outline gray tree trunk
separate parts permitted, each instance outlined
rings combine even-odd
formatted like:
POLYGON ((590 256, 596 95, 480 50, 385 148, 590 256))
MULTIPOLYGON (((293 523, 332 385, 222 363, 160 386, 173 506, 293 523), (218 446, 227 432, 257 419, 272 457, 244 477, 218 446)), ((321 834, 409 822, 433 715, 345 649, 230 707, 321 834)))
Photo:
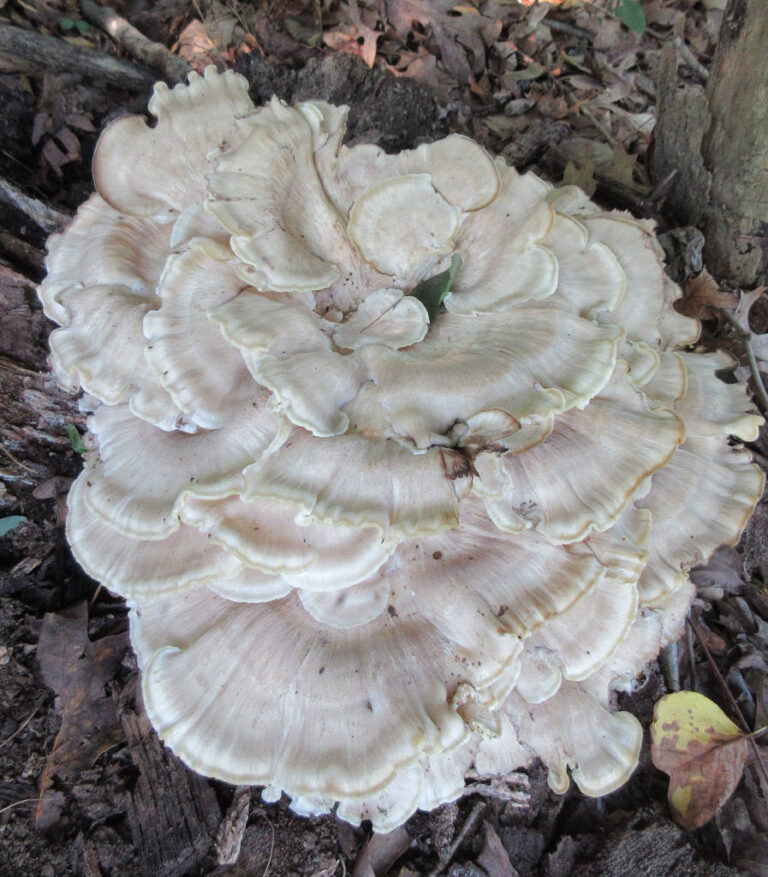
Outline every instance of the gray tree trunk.
POLYGON ((655 163, 659 180, 675 169, 679 172, 668 199, 669 210, 683 223, 700 227, 706 238, 704 254, 708 267, 717 276, 731 279, 746 287, 768 283, 768 2, 764 0, 729 0, 724 16, 711 73, 706 89, 694 85, 679 90, 677 79, 677 61, 672 43, 665 47, 659 73, 659 95, 655 163))

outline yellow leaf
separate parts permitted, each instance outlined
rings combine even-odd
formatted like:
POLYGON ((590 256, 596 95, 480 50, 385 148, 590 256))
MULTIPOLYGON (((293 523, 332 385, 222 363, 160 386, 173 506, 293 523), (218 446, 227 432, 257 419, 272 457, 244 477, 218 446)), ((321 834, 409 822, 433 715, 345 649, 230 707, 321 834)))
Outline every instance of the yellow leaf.
POLYGON ((689 829, 697 828, 707 822, 730 796, 740 780, 748 752, 746 736, 723 712, 714 702, 695 692, 684 691, 665 696, 656 704, 651 729, 651 754, 654 765, 670 775, 668 798, 671 810, 680 824, 689 829))

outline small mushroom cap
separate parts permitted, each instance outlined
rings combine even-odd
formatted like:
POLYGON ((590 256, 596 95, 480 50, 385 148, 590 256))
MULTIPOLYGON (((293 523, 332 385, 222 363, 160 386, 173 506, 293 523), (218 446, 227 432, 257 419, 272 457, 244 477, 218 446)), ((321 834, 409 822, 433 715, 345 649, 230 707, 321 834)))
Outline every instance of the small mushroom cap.
POLYGON ((521 656, 521 665, 520 676, 515 687, 516 694, 530 704, 536 704, 544 702, 554 696, 561 686, 563 678, 562 673, 555 656, 551 656, 546 650, 538 649, 527 644, 521 656))
POLYGON ((458 420, 464 422, 480 412, 496 407, 522 423, 533 417, 545 417, 585 403, 602 389, 613 371, 620 329, 587 321, 553 304, 526 304, 497 314, 466 317, 448 313, 438 316, 424 342, 402 351, 392 351, 379 345, 363 348, 360 353, 374 383, 363 387, 360 396, 372 392, 395 433, 412 441, 418 449, 445 442, 444 437, 458 420))
POLYGON ((239 573, 232 577, 208 583, 207 588, 215 594, 227 600, 239 603, 265 603, 287 596, 292 590, 291 586, 280 576, 261 571, 252 567, 243 567, 239 573))
POLYGON ((182 252, 190 247, 193 242, 205 248, 212 257, 225 261, 233 256, 230 246, 230 236, 223 227, 205 208, 205 204, 199 204, 192 205, 182 212, 174 222, 171 230, 170 245, 173 252, 182 252))
POLYGON ((381 289, 370 294, 360 305, 358 309, 333 330, 334 343, 340 348, 355 350, 370 344, 381 344, 392 349, 399 349, 422 341, 429 327, 429 316, 425 307, 418 299, 412 296, 404 296, 402 291, 397 289, 381 289))
POLYGON ((209 154, 233 133, 236 119, 254 112, 245 78, 229 71, 219 75, 213 67, 208 67, 203 78, 195 73, 189 73, 189 85, 178 85, 171 90, 163 83, 156 84, 148 109, 158 122, 150 129, 143 116, 129 116, 118 120, 106 128, 98 141, 93 162, 94 181, 99 194, 117 210, 136 216, 154 216, 165 221, 173 219, 193 204, 199 203, 205 198, 207 176, 210 171, 209 154))
POLYGON ((652 606, 645 606, 640 609, 626 636, 600 668, 578 684, 592 697, 609 708, 616 691, 631 691, 635 679, 660 652, 666 645, 682 636, 685 628, 685 621, 695 589, 687 580, 677 591, 659 597, 652 606))
POLYGON ((436 264, 440 256, 448 251, 459 227, 460 210, 452 205, 433 187, 430 175, 421 173, 395 177, 373 184, 358 197, 351 209, 347 233, 367 261, 383 274, 390 275, 406 285, 412 286, 436 264))
POLYGON ((492 158, 479 144, 467 137, 454 134, 440 140, 399 153, 392 163, 391 169, 394 174, 429 174, 434 187, 448 202, 464 211, 475 211, 490 204, 498 195, 501 185, 500 174, 492 158))
POLYGON ((223 550, 192 527, 182 526, 164 540, 140 541, 125 535, 91 512, 84 499, 84 492, 89 476, 87 469, 74 483, 68 495, 67 538, 78 562, 91 577, 103 583, 111 590, 129 599, 140 599, 186 590, 233 576, 241 570, 241 564, 234 555, 223 550))
POLYGON ((676 403, 680 401, 686 394, 688 382, 688 372, 683 356, 673 351, 668 351, 657 354, 658 359, 656 367, 652 374, 641 385, 642 391, 651 406, 660 404, 673 406, 686 424, 686 429, 690 429, 685 414, 676 403))
POLYGON ((366 624, 370 622, 386 609, 390 595, 390 587, 386 579, 378 579, 371 582, 366 582, 330 592, 299 590, 299 597, 303 606, 312 617, 322 624, 332 627, 346 629, 366 624))
POLYGON ((549 769, 548 782, 554 792, 561 794, 568 790, 569 782, 567 768, 571 768, 573 778, 582 792, 592 798, 608 794, 626 782, 638 763, 643 734, 640 722, 628 712, 610 713, 576 683, 565 682, 553 697, 538 704, 530 704, 513 694, 503 707, 518 729, 519 739, 537 754, 549 769))
POLYGON ((253 269, 250 282, 263 290, 284 291, 310 291, 328 288, 341 276, 337 265, 344 264, 351 286, 362 289, 386 285, 386 280, 371 269, 353 248, 346 234, 341 217, 329 202, 313 159, 313 129, 302 112, 274 98, 267 106, 236 123, 234 134, 211 159, 215 167, 208 180, 209 194, 205 206, 232 235, 232 247, 238 257, 253 269))
POLYGON ((556 298, 570 302, 578 314, 589 319, 595 318, 600 311, 614 311, 624 297, 627 284, 627 278, 619 261, 611 249, 603 243, 591 238, 588 228, 582 223, 562 213, 555 212, 551 230, 542 243, 553 253, 557 260, 558 272, 556 298))
POLYGON ((641 483, 668 462, 684 435, 683 422, 669 409, 659 407, 649 411, 642 396, 632 388, 627 379, 627 367, 622 362, 607 386, 583 410, 573 409, 557 417, 551 435, 544 441, 524 453, 499 456, 486 452, 479 455, 475 462, 486 497, 486 507, 497 526, 515 532, 532 526, 553 542, 573 542, 583 539, 591 532, 601 532, 613 525, 641 483), (609 435, 622 436, 620 441, 605 441, 609 435))
POLYGON ((557 261, 552 251, 541 245, 552 228, 554 213, 545 199, 546 185, 533 175, 520 176, 511 168, 499 162, 502 187, 499 196, 486 208, 466 217, 456 240, 456 251, 462 256, 462 268, 445 302, 447 310, 457 314, 492 313, 525 302, 547 298, 556 290, 558 276, 557 261))
MULTIPOLYGON (((615 525, 604 533, 592 536, 580 546, 574 546, 574 550, 590 551, 606 568, 606 573, 596 585, 568 609, 550 619, 526 640, 522 659, 524 664, 517 690, 527 701, 532 699, 521 683, 529 678, 525 666, 526 656, 533 653, 546 658, 552 685, 556 676, 575 681, 586 679, 608 660, 627 635, 638 611, 637 581, 647 561, 651 516, 647 510, 637 510, 630 504, 615 525)), ((555 688, 539 699, 543 700, 554 693, 555 688)))
POLYGON ((628 378, 635 389, 642 389, 659 369, 661 361, 661 353, 644 342, 634 341, 624 338, 619 345, 618 357, 625 360, 629 366, 629 373, 628 378))
POLYGON ((333 326, 309 308, 302 296, 283 296, 272 298, 247 290, 212 312, 211 319, 218 323, 225 338, 239 349, 247 367, 257 382, 271 390, 280 411, 296 425, 303 427, 318 436, 328 437, 344 433, 349 425, 348 415, 340 409, 354 398, 368 375, 361 362, 353 357, 341 356, 333 350, 329 336, 333 326))
POLYGON ((468 730, 449 698, 459 679, 465 680, 478 691, 500 671, 495 661, 489 661, 485 649, 494 636, 505 661, 514 663, 520 641, 504 631, 495 632, 490 612, 488 623, 474 631, 465 629, 462 642, 452 640, 437 599, 438 614, 430 620, 412 609, 412 598, 402 591, 395 599, 395 613, 383 612, 368 624, 345 630, 320 626, 293 597, 264 604, 231 603, 202 588, 188 593, 136 605, 131 612, 132 637, 143 672, 143 690, 148 713, 161 736, 196 770, 238 783, 258 783, 283 788, 292 795, 341 799, 372 795, 423 754, 451 749, 468 739, 468 730), (402 668, 411 667, 407 684, 403 684, 402 668), (252 666, 270 669, 254 676, 252 666), (248 690, 248 698, 236 693, 248 690))
MULTIPOLYGON (((80 387, 101 401, 113 405, 125 402, 145 384, 160 384, 144 358, 143 319, 146 313, 161 303, 153 296, 140 296, 123 287, 94 285, 81 289, 71 289, 58 295, 58 299, 71 315, 67 325, 51 334, 52 366, 60 383, 76 391, 80 387)), ((167 406, 175 408, 169 396, 167 406)))
POLYGON ((204 245, 193 244, 185 253, 170 255, 158 285, 160 307, 147 315, 143 322, 147 360, 176 405, 203 429, 218 429, 246 405, 256 399, 259 392, 239 351, 223 337, 219 326, 208 317, 221 305, 237 296, 243 285, 232 264, 211 258, 204 245))
POLYGON ((64 327, 69 324, 72 314, 59 300, 61 293, 69 289, 79 290, 93 286, 113 286, 128 289, 138 297, 153 298, 156 284, 168 254, 170 227, 150 219, 127 216, 114 209, 97 194, 93 194, 80 208, 65 233, 52 235, 47 241, 46 278, 39 286, 38 293, 48 317, 64 327))
POLYGON ((186 494, 214 498, 222 498, 245 487, 243 470, 265 452, 279 431, 278 419, 266 408, 262 397, 261 404, 246 406, 219 431, 191 435, 179 432, 163 432, 136 418, 126 406, 102 406, 89 420, 89 429, 98 441, 98 458, 90 463, 83 494, 89 508, 121 533, 139 540, 163 539, 178 529, 180 504, 186 494))
POLYGON ((434 448, 416 456, 391 440, 369 440, 361 436, 345 435, 319 440, 303 430, 296 430, 280 449, 247 468, 245 475, 247 483, 246 500, 273 500, 297 504, 311 520, 355 527, 376 527, 383 533, 399 538, 413 538, 424 533, 438 532, 456 525, 460 500, 470 488, 466 460, 449 449, 434 448))
POLYGON ((246 565, 274 574, 281 574, 287 584, 309 591, 331 591, 355 585, 371 576, 391 554, 394 547, 392 541, 382 538, 378 528, 372 527, 359 529, 337 525, 315 523, 304 517, 296 506, 271 501, 244 502, 238 495, 214 501, 187 496, 180 513, 183 522, 195 527, 246 565))
POLYGON ((339 277, 338 269, 308 251, 297 236, 281 228, 269 228, 249 236, 237 235, 232 238, 232 248, 239 259, 248 265, 245 271, 252 285, 261 289, 279 292, 297 292, 324 289, 332 285, 339 277))
POLYGON ((730 434, 753 439, 760 420, 741 385, 726 385, 716 377, 715 370, 729 365, 733 361, 724 354, 706 356, 683 353, 681 357, 687 370, 686 393, 674 406, 686 423, 687 437, 666 466, 652 476, 649 493, 635 504, 651 511, 653 521, 650 558, 639 582, 641 603, 647 604, 681 587, 691 567, 705 561, 719 544, 735 544, 764 488, 764 475, 746 451, 726 445, 725 438, 730 434))

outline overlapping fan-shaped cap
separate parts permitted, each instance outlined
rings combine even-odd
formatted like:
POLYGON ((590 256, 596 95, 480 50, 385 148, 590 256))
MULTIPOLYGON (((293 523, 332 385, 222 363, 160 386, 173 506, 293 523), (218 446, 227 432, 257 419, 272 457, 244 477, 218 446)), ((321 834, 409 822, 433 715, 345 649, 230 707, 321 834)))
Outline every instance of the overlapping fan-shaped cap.
POLYGON ((459 135, 395 155, 342 144, 346 111, 321 102, 253 108, 243 79, 211 70, 170 91, 159 85, 150 104, 154 126, 137 116, 119 120, 104 131, 93 163, 97 189, 68 230, 49 244, 48 277, 39 290, 48 315, 62 326, 52 336, 52 365, 63 386, 95 396, 85 468, 70 493, 67 533, 74 552, 87 573, 128 598, 147 711, 163 739, 196 770, 234 782, 262 784, 270 801, 287 791, 298 813, 325 812, 338 802, 341 817, 384 830, 461 793, 466 768, 498 775, 539 756, 558 792, 568 786, 568 770, 586 794, 601 795, 623 783, 636 764, 642 730, 632 715, 611 712, 610 687, 631 679, 678 632, 689 601, 686 572, 722 541, 734 542, 762 489, 762 475, 726 437, 754 438, 759 421, 740 385, 718 381, 728 357, 674 351, 696 339, 697 325, 671 308, 677 289, 665 278, 652 228, 625 215, 602 212, 576 189, 554 190, 531 174, 522 176, 459 135), (418 298, 421 282, 445 271, 458 254, 462 264, 437 313, 418 298))

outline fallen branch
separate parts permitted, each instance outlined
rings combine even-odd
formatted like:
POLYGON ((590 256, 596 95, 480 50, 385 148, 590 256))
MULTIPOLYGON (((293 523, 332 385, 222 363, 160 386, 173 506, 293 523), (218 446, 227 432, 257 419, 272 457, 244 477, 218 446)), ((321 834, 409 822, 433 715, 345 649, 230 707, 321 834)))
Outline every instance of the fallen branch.
POLYGON ((72 73, 102 81, 109 85, 137 92, 144 92, 154 84, 156 75, 132 63, 94 49, 73 45, 61 39, 6 24, 0 24, 0 56, 7 60, 19 60, 26 66, 57 73, 72 73))
POLYGON ((755 354, 751 344, 752 333, 743 327, 729 311, 721 309, 728 323, 737 331, 744 343, 751 374, 755 385, 755 393, 761 405, 764 412, 768 412, 768 392, 763 381, 755 354))
POLYGON ((87 20, 101 29, 114 39, 117 44, 138 61, 160 72, 163 77, 173 82, 181 82, 185 80, 186 75, 192 68, 179 57, 172 54, 164 45, 150 40, 111 7, 98 5, 92 0, 81 0, 80 7, 83 15, 87 20))
POLYGON ((50 233, 62 230, 69 222, 71 218, 70 214, 58 210, 43 202, 28 195, 8 181, 0 177, 0 201, 11 205, 21 212, 46 233, 50 233))
POLYGON ((760 772, 768 789, 768 770, 762 758, 761 752, 754 739, 755 735, 747 722, 727 684, 716 664, 697 626, 689 616, 686 620, 698 643, 734 714, 737 718, 752 749, 760 772))

